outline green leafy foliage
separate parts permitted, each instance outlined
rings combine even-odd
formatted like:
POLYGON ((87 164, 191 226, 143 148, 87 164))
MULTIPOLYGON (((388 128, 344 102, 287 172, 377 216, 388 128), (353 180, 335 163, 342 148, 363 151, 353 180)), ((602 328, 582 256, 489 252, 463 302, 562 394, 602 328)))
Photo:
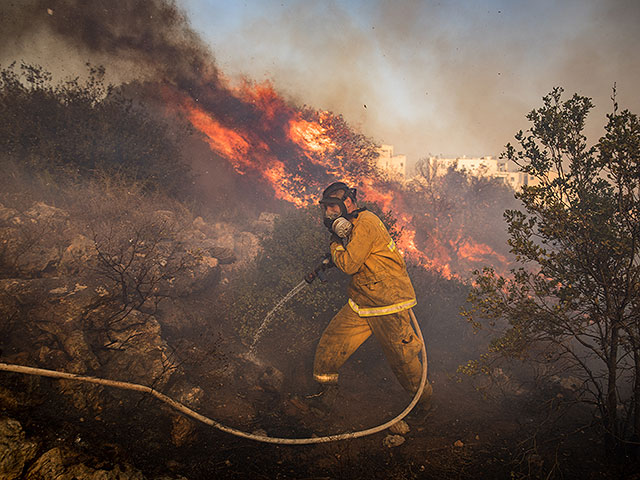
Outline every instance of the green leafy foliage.
POLYGON ((640 210, 638 180, 640 147, 640 130, 637 116, 627 111, 619 112, 614 98, 614 111, 608 117, 605 133, 597 145, 589 147, 583 131, 587 115, 593 106, 590 99, 576 95, 562 101, 562 88, 556 88, 543 99, 543 106, 528 114, 532 128, 516 135, 517 146, 507 145, 504 155, 536 179, 535 184, 524 187, 517 195, 525 210, 507 210, 504 217, 508 226, 510 250, 523 265, 506 278, 487 268, 478 273, 469 297, 471 305, 464 313, 475 328, 500 325, 502 331, 492 342, 489 355, 472 370, 490 371, 486 364, 497 356, 544 361, 565 368, 582 380, 578 398, 595 403, 599 411, 608 446, 618 443, 626 436, 640 433, 640 341, 640 314, 638 308, 640 293, 640 210), (633 385, 631 393, 621 385, 633 385))

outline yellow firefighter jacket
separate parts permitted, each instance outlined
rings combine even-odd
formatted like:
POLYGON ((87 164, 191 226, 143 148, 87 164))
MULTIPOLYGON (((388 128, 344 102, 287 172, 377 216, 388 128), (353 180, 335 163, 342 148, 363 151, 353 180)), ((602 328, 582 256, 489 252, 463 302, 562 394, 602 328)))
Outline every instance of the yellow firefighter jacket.
POLYGON ((407 272, 403 258, 382 222, 376 215, 369 211, 365 210, 352 220, 353 226, 350 240, 346 247, 336 241, 331 244, 332 260, 339 269, 352 276, 351 282, 348 288, 349 305, 361 317, 388 315, 408 309, 416 305, 415 293, 407 272))

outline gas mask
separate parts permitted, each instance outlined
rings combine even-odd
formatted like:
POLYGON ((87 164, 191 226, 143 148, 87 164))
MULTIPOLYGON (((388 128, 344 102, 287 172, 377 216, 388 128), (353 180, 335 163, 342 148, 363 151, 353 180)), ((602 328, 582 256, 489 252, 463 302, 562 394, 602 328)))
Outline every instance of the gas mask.
POLYGON ((343 239, 347 239, 352 231, 353 225, 350 220, 356 217, 358 213, 365 209, 359 209, 349 214, 344 202, 348 196, 354 203, 356 199, 356 190, 348 187, 347 185, 341 182, 332 183, 323 193, 323 197, 319 202, 323 209, 323 220, 325 225, 330 231, 343 239), (339 212, 334 211, 330 213, 328 211, 328 206, 338 206, 340 210, 339 212), (343 194, 335 197, 335 193, 341 191, 343 194))

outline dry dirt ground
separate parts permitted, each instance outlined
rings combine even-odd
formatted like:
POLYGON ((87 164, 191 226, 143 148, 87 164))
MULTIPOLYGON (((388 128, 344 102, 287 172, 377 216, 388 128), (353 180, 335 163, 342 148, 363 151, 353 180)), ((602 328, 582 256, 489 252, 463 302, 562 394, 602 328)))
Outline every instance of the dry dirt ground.
MULTIPOLYGON (((604 457, 597 428, 588 426, 592 415, 580 408, 566 408, 554 392, 533 392, 484 398, 467 382, 458 383, 447 371, 439 370, 437 360, 430 374, 435 391, 433 412, 421 423, 409 421, 411 431, 404 435, 405 443, 391 448, 384 445, 385 432, 359 439, 318 445, 296 446, 278 446, 241 439, 197 423, 189 440, 179 447, 172 443, 170 434, 172 413, 155 400, 132 393, 114 393, 122 407, 118 411, 104 412, 97 420, 85 418, 78 412, 61 410, 62 405, 47 388, 49 380, 41 382, 29 395, 41 401, 8 412, 22 422, 27 433, 49 444, 67 444, 105 462, 129 462, 151 479, 167 475, 195 480, 212 478, 265 479, 424 479, 530 478, 597 479, 640 478, 637 459, 632 461, 630 452, 622 452, 616 456, 604 457)), ((271 436, 297 437, 338 433, 372 427, 395 416, 410 400, 395 380, 374 342, 367 342, 343 368, 339 398, 330 414, 322 418, 298 401, 313 388, 309 378, 310 360, 301 362, 287 370, 280 383, 261 378, 269 363, 252 370, 250 365, 236 364, 234 372, 221 381, 203 375, 200 379, 207 398, 199 411, 230 426, 251 432, 261 428, 271 436)), ((22 379, 4 376, 7 386, 18 389, 28 388, 22 379)), ((287 356, 283 348, 272 357, 276 364, 287 356)))

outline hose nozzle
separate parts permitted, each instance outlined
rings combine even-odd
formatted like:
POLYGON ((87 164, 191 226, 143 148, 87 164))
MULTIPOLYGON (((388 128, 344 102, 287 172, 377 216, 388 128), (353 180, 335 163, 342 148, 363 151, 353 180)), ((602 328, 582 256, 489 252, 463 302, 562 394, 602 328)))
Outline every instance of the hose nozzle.
POLYGON ((327 281, 325 271, 334 266, 334 264, 330 253, 325 255, 319 264, 315 267, 313 271, 309 272, 303 279, 310 285, 317 277, 323 283, 327 281))

